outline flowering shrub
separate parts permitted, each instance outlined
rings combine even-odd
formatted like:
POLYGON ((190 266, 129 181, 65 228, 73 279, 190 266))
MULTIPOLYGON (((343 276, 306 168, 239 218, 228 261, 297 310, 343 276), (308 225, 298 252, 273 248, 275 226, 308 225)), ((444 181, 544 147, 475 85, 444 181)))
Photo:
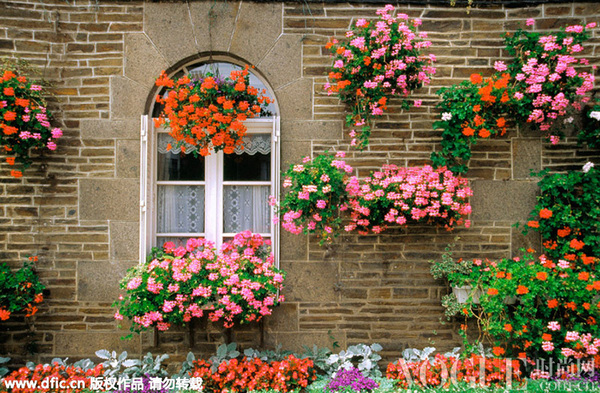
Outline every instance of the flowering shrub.
MULTIPOLYGON (((50 123, 45 101, 42 95, 42 88, 38 83, 31 80, 12 67, 0 64, 0 146, 4 147, 4 151, 8 156, 5 161, 10 165, 14 165, 18 161, 21 165, 21 169, 25 169, 32 164, 29 155, 30 149, 43 149, 56 150, 55 140, 63 135, 61 128, 53 128, 50 123)), ((10 175, 17 178, 22 176, 22 170, 12 169, 10 175)))
POLYGON ((270 315, 274 307, 285 299, 276 293, 282 289, 284 274, 274 266, 273 254, 269 252, 267 242, 259 235, 247 231, 236 235, 232 242, 224 244, 220 250, 215 249, 213 243, 204 239, 189 239, 185 247, 176 247, 172 242, 165 243, 163 249, 154 248, 146 264, 131 268, 121 284, 121 288, 126 290, 126 296, 113 304, 119 308, 115 315, 116 319, 128 318, 134 320, 130 331, 139 332, 155 325, 160 330, 166 330, 173 324, 183 324, 195 317, 201 317, 206 313, 211 321, 215 322, 221 320, 226 328, 233 326, 234 322, 245 323, 258 321, 265 315, 270 315))
MULTIPOLYGON (((333 56, 333 65, 329 73, 329 82, 324 86, 329 95, 336 93, 343 102, 351 106, 352 112, 346 119, 347 125, 354 128, 351 132, 352 145, 362 148, 368 145, 370 133, 370 122, 372 118, 383 114, 389 99, 396 96, 406 97, 413 91, 429 83, 431 75, 435 74, 435 69, 432 65, 435 59, 433 55, 422 55, 421 50, 430 46, 432 42, 424 40, 426 33, 416 33, 416 29, 422 22, 418 19, 410 20, 406 13, 393 16, 394 8, 391 4, 377 11, 378 20, 371 22, 364 19, 357 20, 351 31, 346 32, 346 40, 341 42, 333 38, 327 45, 333 56)), ((404 99, 403 106, 407 108, 411 105, 404 99)), ((414 101, 414 106, 419 106, 422 102, 414 101)))
MULTIPOLYGON (((296 234, 303 233, 307 234, 316 233, 321 239, 321 243, 332 240, 339 232, 341 221, 339 214, 340 207, 344 210, 347 199, 345 180, 352 171, 352 167, 343 161, 344 153, 339 151, 335 156, 327 154, 317 156, 313 159, 305 157, 302 164, 292 165, 284 175, 283 188, 287 190, 277 209, 278 216, 282 219, 282 227, 289 232, 296 234)), ((276 204, 275 199, 271 197, 271 205, 276 204)))
POLYGON ((590 148, 595 149, 600 149, 600 103, 598 103, 590 108, 584 111, 583 122, 583 126, 581 130, 578 135, 579 142, 587 144, 590 148))
MULTIPOLYGON (((30 387, 14 387, 9 391, 12 393, 31 393, 35 392, 44 393, 48 392, 57 393, 77 393, 87 391, 90 386, 90 378, 96 378, 102 376, 103 372, 103 365, 98 365, 93 368, 86 370, 79 367, 72 366, 56 363, 49 365, 38 364, 31 368, 23 367, 11 373, 4 378, 4 382, 9 381, 36 381, 38 386, 34 389, 30 387), (85 384, 85 388, 77 387, 81 384, 85 384), (46 381, 46 385, 42 384, 42 381, 46 381), (60 386, 65 386, 68 388, 60 388, 60 386), (51 381, 53 385, 49 386, 51 381)), ((7 392, 6 388, 0 384, 2 392, 7 392)))
POLYGON ((543 240, 544 252, 549 258, 555 261, 565 258, 572 260, 576 257, 580 257, 587 262, 587 256, 599 256, 600 248, 600 231, 598 227, 598 217, 600 217, 600 170, 596 169, 592 163, 587 163, 581 171, 570 171, 566 173, 551 174, 541 173, 542 178, 538 183, 540 194, 537 198, 537 204, 533 210, 527 224, 528 228, 540 232, 543 240))
POLYGON ((221 362, 214 371, 211 363, 204 360, 197 361, 192 372, 192 377, 202 377, 205 392, 241 392, 273 389, 282 392, 286 392, 301 388, 306 388, 309 382, 317 378, 313 365, 313 361, 309 359, 298 359, 292 354, 279 361, 266 362, 258 358, 248 359, 244 357, 242 360, 233 359, 221 362))
MULTIPOLYGON (((18 312, 25 311, 27 316, 33 316, 38 310, 36 304, 43 302, 43 295, 44 285, 40 283, 39 279, 31 264, 26 263, 22 268, 15 272, 10 269, 7 264, 3 263, 0 266, 0 321, 8 320, 13 312, 18 312)), ((36 261, 38 257, 31 257, 29 261, 36 261)))
POLYGON ((181 147, 185 152, 186 144, 194 146, 193 155, 209 156, 211 149, 217 152, 222 150, 227 154, 233 153, 236 146, 243 146, 243 138, 247 129, 244 123, 245 119, 268 114, 266 107, 272 100, 265 96, 265 91, 260 92, 254 87, 249 84, 249 72, 247 67, 243 70, 233 70, 229 77, 221 78, 208 72, 202 78, 192 78, 186 76, 173 80, 163 71, 156 82, 156 86, 163 86, 167 88, 165 97, 157 96, 157 102, 165 105, 156 123, 156 127, 166 123, 170 129, 170 135, 176 140, 176 147, 181 147))
POLYGON ((487 358, 474 354, 467 358, 463 359, 437 354, 433 360, 426 359, 418 361, 407 362, 403 359, 388 365, 386 374, 387 378, 396 380, 398 387, 406 389, 415 385, 424 388, 438 387, 449 388, 452 382, 451 377, 455 381, 481 384, 487 387, 496 386, 504 386, 508 380, 519 383, 523 380, 520 368, 520 362, 516 360, 487 358))
MULTIPOLYGON (((571 122, 570 112, 582 110, 581 104, 589 101, 587 93, 593 89, 594 76, 590 72, 578 70, 577 66, 587 67, 590 63, 587 59, 575 56, 584 49, 582 44, 589 38, 586 29, 597 27, 594 22, 586 26, 574 25, 553 33, 545 34, 518 30, 512 35, 507 33, 505 37, 506 51, 513 58, 508 66, 501 61, 495 62, 493 75, 485 80, 480 74, 472 74, 470 80, 438 91, 442 100, 437 106, 440 110, 440 120, 434 123, 434 127, 442 130, 442 150, 431 155, 434 166, 448 166, 454 173, 464 173, 467 169, 466 163, 471 155, 471 145, 481 138, 505 134, 507 122, 513 121, 519 124, 531 123, 545 134, 553 144, 558 143, 561 133, 560 128, 567 122, 571 122)), ((531 19, 527 25, 535 23, 531 19)))
POLYGON ((472 211, 467 198, 473 194, 465 178, 456 177, 449 171, 444 168, 434 170, 431 166, 404 168, 399 168, 394 165, 387 165, 379 172, 375 172, 371 176, 361 180, 355 177, 349 180, 346 189, 349 195, 349 206, 351 213, 351 223, 345 227, 346 231, 351 231, 357 229, 360 234, 366 234, 370 232, 379 233, 385 229, 388 224, 398 224, 403 225, 410 221, 436 223, 442 224, 449 228, 460 224, 470 225, 470 221, 463 218, 472 211))
POLYGON ((484 79, 480 74, 472 74, 469 81, 464 81, 458 85, 442 88, 437 93, 442 98, 436 107, 441 111, 440 120, 434 123, 434 128, 442 130, 442 151, 432 153, 431 159, 435 167, 448 166, 453 173, 463 173, 467 171, 467 163, 471 156, 471 144, 475 144, 480 138, 485 139, 495 135, 502 135, 506 134, 507 120, 505 116, 509 108, 508 84, 510 80, 510 75, 505 73, 496 73, 492 77, 484 79))
POLYGON ((348 393, 353 392, 366 392, 371 391, 379 387, 379 384, 372 379, 365 377, 361 371, 358 368, 354 367, 350 369, 340 369, 333 378, 332 378, 324 389, 325 393, 336 392, 344 392, 348 393))
MULTIPOLYGON (((593 89, 594 77, 592 73, 577 70, 576 66, 589 66, 589 59, 574 57, 585 49, 582 44, 590 37, 586 29, 594 29, 597 23, 590 23, 585 26, 574 25, 552 33, 543 33, 529 32, 519 29, 512 35, 506 33, 505 40, 507 53, 515 60, 508 67, 508 71, 514 79, 514 91, 511 97, 511 109, 518 122, 532 123, 549 136, 553 145, 558 142, 562 125, 558 120, 564 119, 570 109, 581 111, 581 104, 590 101, 586 94, 593 89)), ((533 24, 534 20, 529 20, 529 25, 533 24)))

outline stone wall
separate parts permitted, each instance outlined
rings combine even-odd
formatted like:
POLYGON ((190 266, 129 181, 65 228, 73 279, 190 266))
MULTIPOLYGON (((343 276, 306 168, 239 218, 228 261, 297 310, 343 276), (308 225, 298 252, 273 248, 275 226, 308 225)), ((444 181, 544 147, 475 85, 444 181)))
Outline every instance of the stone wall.
MULTIPOLYGON (((22 179, 11 178, 6 164, 0 164, 0 260, 16 265, 32 253, 40 257, 38 268, 49 293, 31 328, 23 319, 0 324, 0 352, 18 360, 48 360, 55 356, 75 358, 92 356, 96 349, 166 352, 176 359, 189 350, 189 331, 166 332, 155 339, 151 333, 122 343, 118 338, 127 331, 117 329, 111 305, 118 293, 118 280, 138 259, 139 136, 140 115, 148 112, 155 76, 185 60, 208 52, 225 53, 253 64, 274 89, 281 115, 283 169, 303 156, 333 149, 349 151, 350 162, 361 176, 383 164, 422 165, 439 145, 439 132, 432 130, 438 88, 462 81, 474 72, 489 73, 493 63, 504 55, 501 33, 523 27, 526 18, 536 18, 538 29, 552 29, 572 23, 599 21, 600 9, 592 3, 538 4, 524 9, 494 5, 469 11, 437 4, 402 6, 402 12, 423 19, 422 31, 428 31, 439 70, 431 86, 415 94, 425 105, 405 113, 392 101, 389 113, 376 124, 369 148, 362 152, 351 150, 344 124, 344 106, 323 92, 329 58, 324 46, 330 36, 341 36, 356 18, 373 16, 378 5, 353 3, 207 2, 17 0, 0 2, 0 56, 26 58, 52 85, 51 109, 66 132, 56 152, 38 158, 22 179)), ((572 136, 555 148, 546 143, 536 134, 525 130, 512 130, 504 137, 477 144, 468 174, 474 189, 472 227, 451 232, 424 226, 397 228, 377 236, 344 235, 330 247, 319 247, 314 239, 281 233, 281 267, 287 271, 286 303, 260 326, 245 327, 226 334, 217 327, 199 321, 193 329, 196 354, 211 352, 226 338, 249 345, 300 349, 303 344, 331 345, 335 339, 342 347, 361 342, 381 342, 387 358, 397 357, 403 348, 431 345, 444 349, 457 345, 454 324, 442 324, 443 310, 439 301, 448 288, 430 277, 428 260, 439 258, 447 244, 457 240, 456 253, 466 257, 503 257, 523 246, 540 246, 536 236, 524 237, 511 225, 525 219, 534 204, 537 188, 529 170, 576 168, 599 153, 578 149, 572 136)), ((594 64, 600 64, 600 35, 595 31, 586 54, 594 64)))

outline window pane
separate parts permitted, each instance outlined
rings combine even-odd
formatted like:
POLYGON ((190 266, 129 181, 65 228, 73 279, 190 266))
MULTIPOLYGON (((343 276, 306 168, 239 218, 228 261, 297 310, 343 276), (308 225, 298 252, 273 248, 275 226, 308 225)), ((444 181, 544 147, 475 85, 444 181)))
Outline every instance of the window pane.
MULTIPOLYGON (((162 248, 165 242, 170 242, 174 243, 176 247, 183 246, 185 246, 187 242, 188 238, 168 237, 158 237, 157 240, 156 247, 158 247, 162 248)), ((196 236, 199 237, 204 237, 202 236, 196 236)))
POLYGON ((233 154, 228 154, 224 155, 224 181, 269 181, 271 173, 271 134, 253 134, 244 137, 244 150, 238 147, 233 154))
POLYGON ((204 186, 170 186, 158 185, 158 192, 157 233, 204 233, 204 205, 205 199, 204 186))
MULTIPOLYGON (((195 157, 191 154, 183 154, 180 149, 175 149, 167 150, 167 145, 174 142, 173 138, 167 134, 158 133, 158 157, 157 180, 162 181, 187 181, 203 181, 205 172, 205 162, 202 156, 195 157)), ((191 151, 188 148, 188 153, 191 151)))
POLYGON ((233 185, 231 186, 224 186, 224 232, 229 233, 236 233, 247 230, 257 233, 265 233, 270 232, 271 216, 270 217, 271 210, 268 204, 268 199, 270 192, 270 186, 241 186, 233 185))

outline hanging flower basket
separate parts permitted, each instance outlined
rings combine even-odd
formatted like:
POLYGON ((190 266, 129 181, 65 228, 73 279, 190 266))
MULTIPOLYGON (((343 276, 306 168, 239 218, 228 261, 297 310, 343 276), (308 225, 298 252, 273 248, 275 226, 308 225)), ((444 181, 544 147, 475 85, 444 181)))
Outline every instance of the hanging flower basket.
POLYGON ((44 149, 55 150, 57 146, 55 140, 61 137, 63 133, 61 129, 52 127, 50 123, 50 114, 47 110, 45 101, 42 95, 42 87, 29 79, 10 66, 0 65, 0 147, 4 149, 0 153, 7 153, 6 162, 13 167, 17 162, 21 164, 21 168, 11 170, 11 175, 18 178, 22 176, 22 170, 28 168, 32 162, 29 155, 31 149, 44 149))
POLYGON ((387 108, 388 100, 393 97, 405 98, 402 104, 404 109, 408 109, 410 105, 421 106, 421 100, 408 101, 409 94, 430 82, 430 78, 435 72, 433 65, 435 55, 424 55, 421 50, 429 47, 432 42, 424 40, 428 35, 423 32, 417 34, 416 29, 422 22, 418 19, 410 20, 408 15, 399 13, 394 16, 394 7, 390 4, 377 11, 379 17, 377 21, 357 20, 351 30, 346 33, 346 39, 342 40, 332 39, 325 47, 331 51, 333 58, 333 64, 328 75, 330 80, 324 87, 328 94, 337 94, 341 101, 349 105, 353 112, 345 118, 347 125, 353 128, 350 134, 352 138, 351 144, 361 149, 368 145, 371 127, 370 123, 373 117, 382 115, 387 108))
POLYGON ((156 97, 157 102, 165 106, 155 123, 157 127, 167 125, 176 144, 173 148, 181 148, 184 152, 187 144, 195 147, 194 155, 208 156, 211 151, 217 152, 222 150, 226 154, 232 154, 237 146, 243 147, 243 138, 247 130, 244 121, 249 118, 271 115, 266 108, 271 101, 264 90, 260 91, 249 84, 249 72, 247 67, 243 70, 233 70, 228 77, 223 78, 209 72, 200 77, 185 76, 173 80, 163 71, 156 81, 156 86, 163 86, 167 88, 165 95, 156 97))

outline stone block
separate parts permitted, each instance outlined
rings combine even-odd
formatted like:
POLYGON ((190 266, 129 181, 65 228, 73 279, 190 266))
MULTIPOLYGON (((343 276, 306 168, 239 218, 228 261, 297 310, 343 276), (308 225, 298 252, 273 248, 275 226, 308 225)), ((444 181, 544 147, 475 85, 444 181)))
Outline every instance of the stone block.
POLYGON ((282 119, 281 126, 281 137, 282 141, 297 141, 302 140, 309 141, 315 139, 336 141, 343 138, 343 123, 340 121, 299 121, 295 120, 287 121, 286 119, 282 119))
POLYGON ((540 139, 533 139, 513 138, 512 141, 513 163, 513 179, 527 179, 531 178, 530 174, 532 170, 538 173, 542 168, 542 145, 540 139))
POLYGON ((109 120, 91 119, 81 120, 81 135, 82 139, 102 139, 117 138, 121 140, 126 139, 131 139, 140 140, 140 113, 136 118, 121 120, 109 120))
POLYGON ((293 142, 281 142, 281 158, 282 156, 281 168, 284 172, 291 165, 300 163, 303 157, 311 154, 311 146, 310 142, 299 142, 297 141, 293 142))
POLYGON ((190 9, 187 2, 170 2, 166 3, 160 2, 152 2, 144 4, 144 30, 158 50, 168 62, 172 64, 195 54, 199 51, 196 44, 197 38, 194 34, 190 16, 190 9))
POLYGON ((313 116, 312 97, 313 99, 313 82, 309 79, 300 79, 275 91, 281 114, 281 118, 287 120, 312 120, 313 116))
POLYGON ((339 279, 339 267, 337 262, 286 262, 281 267, 288 273, 285 282, 285 287, 283 293, 288 301, 319 302, 336 301, 339 296, 335 289, 335 285, 339 279))
POLYGON ((110 111, 112 119, 138 118, 144 113, 146 101, 150 92, 147 87, 126 77, 115 76, 110 78, 110 103, 111 101, 110 111))
POLYGON ((77 268, 77 274, 78 278, 77 285, 77 297, 78 301, 112 302, 117 299, 119 292, 119 283, 125 275, 128 268, 136 264, 138 262, 119 263, 104 261, 79 261, 77 268))
POLYGON ((233 31, 239 8, 239 2, 235 1, 228 2, 195 2, 189 3, 190 15, 194 33, 197 38, 197 46, 199 52, 207 52, 216 51, 225 52, 229 51, 233 31))
POLYGON ((137 33, 135 34, 125 34, 125 75, 147 87, 149 92, 154 85, 155 79, 159 76, 160 72, 168 67, 168 63, 160 54, 144 33, 137 33))
POLYGON ((274 309, 272 315, 265 318, 265 326, 268 332, 289 332, 298 331, 298 319, 299 321, 298 303, 289 303, 285 302, 274 309))
POLYGON ((471 199, 472 211, 472 219, 476 221, 479 220, 490 221, 494 220, 503 221, 509 221, 513 222, 526 219, 536 203, 536 198, 539 188, 535 182, 521 181, 505 181, 475 180, 472 182, 473 196, 471 199))
POLYGON ((111 221, 109 225, 110 247, 110 259, 120 261, 137 261, 139 258, 139 222, 111 221))
POLYGON ((55 350, 54 354, 59 357, 74 357, 76 356, 89 357, 93 356, 96 360, 100 360, 95 357, 95 351, 102 349, 113 350, 120 354, 124 350, 128 352, 129 358, 134 358, 136 354, 141 354, 141 346, 139 337, 137 336, 130 340, 121 340, 120 338, 129 332, 124 330, 117 332, 55 332, 55 350))
POLYGON ((85 220, 111 220, 134 221, 138 220, 139 214, 139 181, 132 179, 81 179, 79 182, 79 207, 80 219, 85 220))
POLYGON ((295 235, 289 232, 282 229, 280 232, 280 258, 287 261, 294 260, 306 260, 308 251, 308 237, 303 235, 295 235))
POLYGON ((532 249, 538 252, 542 251, 541 237, 539 232, 529 229, 527 236, 522 233, 523 228, 522 226, 519 228, 511 227, 511 254, 514 256, 519 254, 519 249, 523 248, 526 249, 532 249))
POLYGON ((259 64, 260 68, 264 73, 266 78, 274 89, 298 79, 302 77, 302 37, 299 35, 282 35, 276 42, 274 46, 268 53, 264 59, 259 64))
POLYGON ((263 3, 243 2, 238 12, 238 16, 230 48, 230 52, 243 58, 252 64, 258 64, 261 60, 273 46, 282 32, 282 9, 283 3, 263 3), (258 26, 259 21, 266 21, 258 26))
POLYGON ((333 345, 335 341, 338 344, 339 348, 347 348, 347 343, 346 332, 342 331, 332 331, 330 332, 325 331, 321 332, 304 332, 298 333, 294 332, 276 333, 267 335, 266 340, 267 347, 275 347, 280 344, 283 350, 289 350, 297 352, 302 352, 305 350, 304 346, 306 345, 312 348, 313 344, 320 348, 328 347, 327 348, 334 350, 333 345))
POLYGON ((139 168, 140 166, 140 142, 133 140, 117 140, 117 155, 116 160, 117 178, 139 178, 140 174, 139 168))

